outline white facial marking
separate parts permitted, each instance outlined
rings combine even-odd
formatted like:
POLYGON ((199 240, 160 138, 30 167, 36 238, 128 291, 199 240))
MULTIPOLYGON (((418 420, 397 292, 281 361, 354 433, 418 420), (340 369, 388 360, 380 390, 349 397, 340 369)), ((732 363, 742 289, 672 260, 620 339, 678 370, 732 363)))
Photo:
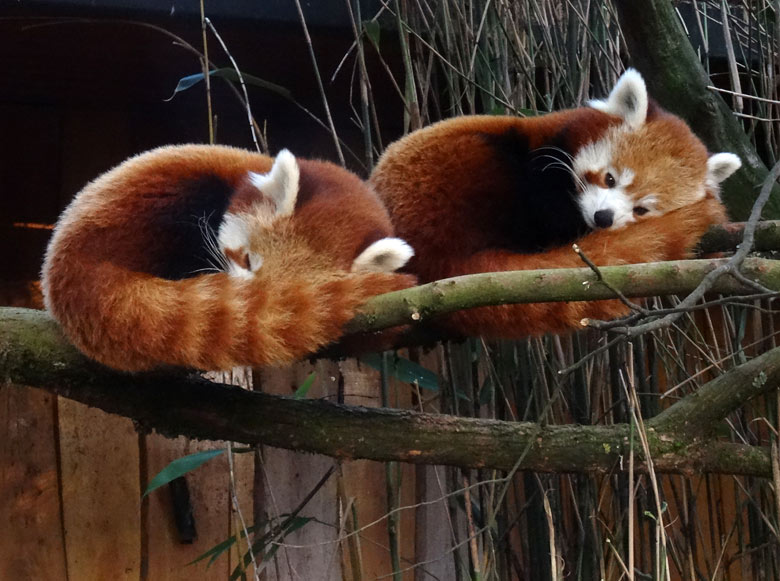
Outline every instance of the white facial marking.
POLYGON ((383 238, 371 244, 355 259, 351 268, 352 272, 392 272, 405 265, 414 254, 414 250, 404 241, 398 238, 383 238))
POLYGON ((632 200, 619 188, 602 188, 591 184, 587 186, 586 190, 580 194, 578 201, 583 217, 589 227, 594 228, 598 227, 595 220, 595 213, 601 211, 612 211, 612 223, 608 228, 614 229, 622 227, 634 221, 632 200))
POLYGON ((234 249, 243 248, 249 245, 249 233, 247 223, 238 214, 226 213, 220 226, 218 234, 218 241, 221 251, 227 248, 234 249))
POLYGON ((588 172, 599 172, 608 167, 612 159, 613 147, 613 138, 611 134, 605 138, 588 144, 579 150, 573 160, 573 168, 576 174, 581 177, 588 172))
POLYGON ((297 161, 289 150, 285 149, 278 153, 271 170, 266 174, 260 174, 249 171, 249 178, 251 183, 264 194, 270 197, 276 204, 276 216, 287 216, 293 214, 299 188, 300 171, 297 161))
POLYGON ((237 278, 245 279, 249 279, 253 277, 253 272, 250 270, 238 265, 233 260, 228 260, 229 269, 227 272, 229 276, 237 278))
POLYGON ((624 188, 629 186, 632 184, 636 174, 633 170, 629 169, 625 169, 620 172, 619 173, 617 178, 618 186, 624 188))
POLYGON ((246 250, 249 244, 249 226, 240 214, 226 213, 220 226, 218 237, 219 250, 226 256, 224 263, 227 267, 226 272, 231 276, 242 278, 250 278, 263 265, 263 258, 260 254, 246 250), (237 263, 225 254, 226 249, 242 256, 246 256, 249 263, 249 269, 243 262, 237 263))
POLYGON ((611 129, 604 138, 583 147, 575 156, 572 164, 575 172, 585 185, 584 190, 578 194, 578 203, 584 219, 589 227, 597 228, 595 212, 606 211, 612 212, 612 223, 608 228, 619 228, 635 221, 633 210, 634 205, 632 200, 626 193, 626 188, 632 184, 635 178, 635 172, 628 168, 617 170, 611 165, 614 148, 622 133, 629 130, 625 126, 611 129), (610 173, 615 180, 615 185, 609 189, 587 181, 585 177, 588 173, 599 174, 610 173))
POLYGON ((645 122, 647 116, 648 96, 645 83, 641 75, 634 68, 628 68, 618 80, 615 86, 606 100, 594 100, 587 103, 590 107, 600 110, 606 113, 620 117, 633 129, 641 127, 645 122))

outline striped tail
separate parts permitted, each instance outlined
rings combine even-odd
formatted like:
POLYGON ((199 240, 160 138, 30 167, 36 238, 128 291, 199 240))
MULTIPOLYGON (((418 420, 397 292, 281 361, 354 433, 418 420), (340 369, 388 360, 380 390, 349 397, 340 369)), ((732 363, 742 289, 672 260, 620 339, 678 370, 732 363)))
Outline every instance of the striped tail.
POLYGON ((88 356, 112 368, 129 371, 138 371, 166 365, 193 367, 205 370, 228 369, 237 365, 257 366, 286 364, 313 352, 340 337, 343 325, 353 317, 358 307, 372 296, 410 286, 415 281, 407 275, 370 272, 351 273, 314 271, 298 278, 274 278, 265 272, 249 280, 231 277, 224 273, 205 274, 192 278, 174 281, 126 270, 106 262, 78 269, 72 262, 66 266, 58 263, 45 265, 43 284, 47 305, 71 341, 88 356))

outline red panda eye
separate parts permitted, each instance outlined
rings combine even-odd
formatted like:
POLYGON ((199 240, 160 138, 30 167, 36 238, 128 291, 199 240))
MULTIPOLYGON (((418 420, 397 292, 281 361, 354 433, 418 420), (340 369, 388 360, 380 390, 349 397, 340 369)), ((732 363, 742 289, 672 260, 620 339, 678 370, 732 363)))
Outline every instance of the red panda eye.
POLYGON ((243 265, 241 266, 247 270, 251 270, 251 264, 249 255, 248 253, 244 255, 243 260, 243 265))
POLYGON ((649 210, 646 208, 639 206, 633 208, 633 212, 638 216, 641 216, 646 214, 649 210))
POLYGON ((607 172, 605 176, 605 183, 608 188, 612 188, 616 185, 616 181, 614 177, 611 173, 607 172))

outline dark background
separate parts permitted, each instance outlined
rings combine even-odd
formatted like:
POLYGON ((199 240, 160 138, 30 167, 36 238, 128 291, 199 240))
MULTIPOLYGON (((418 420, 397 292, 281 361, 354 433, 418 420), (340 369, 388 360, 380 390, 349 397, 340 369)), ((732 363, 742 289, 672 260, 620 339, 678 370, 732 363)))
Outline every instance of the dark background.
MULTIPOLYGON (((0 304, 30 304, 30 283, 36 279, 52 224, 73 195, 93 178, 129 156, 163 144, 208 141, 206 97, 203 82, 169 100, 180 78, 201 72, 200 59, 163 32, 141 24, 162 28, 202 50, 199 1, 55 1, 0 2, 0 246, 0 304)), ((206 11, 242 71, 286 88, 298 102, 324 121, 324 110, 299 17, 292 0, 259 1, 206 1, 206 11)), ((360 155, 363 136, 353 120, 359 92, 354 79, 355 62, 354 37, 345 1, 301 2, 339 136, 360 155), (347 53, 347 58, 335 80, 330 79, 347 53)), ((266 132, 272 154, 285 146, 300 156, 337 160, 331 135, 290 100, 268 90, 250 86, 248 90, 255 119, 266 132)), ((245 111, 223 79, 211 79, 217 143, 254 148, 245 111)), ((374 49, 366 50, 379 112, 384 144, 401 134, 402 105, 374 49)), ((397 78, 403 78, 393 31, 383 30, 380 43, 382 59, 397 78)), ((209 34, 209 58, 219 67, 230 67, 230 61, 213 35, 209 34)), ((363 2, 363 19, 376 14, 378 2, 363 2)), ((348 166, 364 174, 361 164, 346 153, 348 166)))

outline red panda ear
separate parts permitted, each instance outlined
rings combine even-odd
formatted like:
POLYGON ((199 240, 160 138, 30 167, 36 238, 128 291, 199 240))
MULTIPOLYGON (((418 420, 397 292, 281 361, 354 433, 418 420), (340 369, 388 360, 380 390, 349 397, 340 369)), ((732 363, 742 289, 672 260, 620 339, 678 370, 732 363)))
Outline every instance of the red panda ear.
POLYGON ((414 254, 413 249, 404 241, 398 238, 383 238, 371 244, 353 260, 352 272, 392 272, 404 266, 414 254))
POLYGON ((287 216, 293 213, 298 195, 300 171, 297 161, 289 150, 285 149, 279 152, 270 171, 266 174, 260 174, 249 171, 249 178, 252 185, 272 200, 276 205, 275 216, 287 216))
POLYGON ((631 129, 636 129, 642 126, 646 121, 648 109, 648 96, 645 83, 639 72, 629 67, 618 80, 615 86, 606 100, 594 100, 587 103, 590 107, 621 118, 628 124, 631 129))
POLYGON ((741 167, 741 161, 739 157, 731 153, 726 152, 711 155, 707 161, 707 183, 710 185, 717 185, 723 181, 741 167))

